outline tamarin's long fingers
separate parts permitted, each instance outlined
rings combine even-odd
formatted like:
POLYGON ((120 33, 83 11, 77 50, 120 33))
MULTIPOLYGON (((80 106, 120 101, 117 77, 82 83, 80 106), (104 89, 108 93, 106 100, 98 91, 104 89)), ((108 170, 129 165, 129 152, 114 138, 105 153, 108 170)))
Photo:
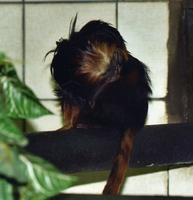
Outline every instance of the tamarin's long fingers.
POLYGON ((117 151, 117 154, 114 161, 113 166, 105 187, 103 191, 103 194, 114 194, 114 195, 119 193, 120 187, 122 183, 129 164, 130 156, 132 148, 132 145, 134 137, 135 131, 133 131, 129 129, 125 131, 120 142, 120 144, 117 151))

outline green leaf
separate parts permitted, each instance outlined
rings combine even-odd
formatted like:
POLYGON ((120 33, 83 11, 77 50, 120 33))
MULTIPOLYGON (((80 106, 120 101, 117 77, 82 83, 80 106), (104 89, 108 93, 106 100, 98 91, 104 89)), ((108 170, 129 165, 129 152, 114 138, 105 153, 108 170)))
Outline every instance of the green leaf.
POLYGON ((3 142, 0 142, 0 174, 4 176, 5 177, 14 179, 18 181, 19 182, 23 183, 27 181, 26 170, 27 170, 26 166, 19 158, 19 154, 16 149, 15 147, 11 147, 7 144, 3 142))
POLYGON ((28 171, 29 179, 32 185, 34 191, 40 198, 44 198, 48 197, 53 196, 73 185, 77 180, 75 177, 72 177, 68 175, 65 175, 59 172, 53 165, 42 159, 38 157, 26 154, 27 155, 20 155, 20 158, 27 166, 28 171))
POLYGON ((4 58, 5 60, 5 54, 2 52, 0 52, 0 60, 1 62, 4 58))
POLYGON ((9 183, 4 179, 0 178, 0 200, 11 200, 15 199, 13 197, 13 188, 11 184, 9 183))
POLYGON ((0 82, 2 85, 3 92, 6 105, 6 108, 8 116, 12 118, 24 119, 27 118, 35 118, 43 116, 43 115, 52 114, 52 113, 43 106, 39 101, 33 92, 25 85, 20 81, 12 64, 8 62, 4 62, 3 65, 1 62, 0 67, 0 82))
POLYGON ((24 186, 19 186, 18 189, 20 196, 20 198, 18 199, 23 200, 42 200, 46 199, 45 195, 41 195, 35 191, 33 187, 32 188, 32 184, 28 184, 24 186))
POLYGON ((8 143, 9 144, 13 144, 21 146, 26 146, 28 142, 28 141, 23 134, 21 134, 19 130, 12 121, 6 114, 4 110, 3 103, 1 99, 1 94, 0 97, 0 141, 3 141, 8 143))

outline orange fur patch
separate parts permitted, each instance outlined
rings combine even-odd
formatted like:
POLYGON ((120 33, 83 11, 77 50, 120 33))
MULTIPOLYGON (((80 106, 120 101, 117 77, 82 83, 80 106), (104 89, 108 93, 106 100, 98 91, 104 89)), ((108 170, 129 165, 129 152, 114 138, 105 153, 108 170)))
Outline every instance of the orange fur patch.
MULTIPOLYGON (((92 49, 91 52, 87 51, 83 52, 83 59, 78 61, 77 61, 79 66, 80 64, 79 71, 80 71, 79 74, 83 74, 85 75, 85 79, 89 81, 88 82, 92 84, 92 83, 97 84, 101 82, 102 80, 106 78, 104 75, 106 71, 110 66, 110 62, 117 47, 115 44, 110 45, 106 43, 93 43, 95 44, 91 44, 92 49)), ((121 49, 124 55, 126 60, 128 60, 128 57, 126 48, 122 49, 124 50, 121 49)))

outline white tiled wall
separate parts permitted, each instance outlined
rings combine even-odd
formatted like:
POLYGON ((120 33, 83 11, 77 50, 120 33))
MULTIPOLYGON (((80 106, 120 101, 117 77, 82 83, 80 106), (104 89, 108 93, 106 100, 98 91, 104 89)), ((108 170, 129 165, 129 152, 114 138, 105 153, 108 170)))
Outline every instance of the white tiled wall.
MULTIPOLYGON (((163 196, 167 195, 167 189, 168 173, 166 169, 166 167, 156 167, 154 168, 129 169, 126 174, 126 178, 120 191, 122 195, 159 195, 163 196)), ((75 186, 64 191, 64 193, 75 193, 73 192, 80 194, 100 194, 104 187, 110 171, 105 171, 101 172, 93 172, 81 173, 73 174, 81 180, 81 182, 75 186)))
MULTIPOLYGON (((26 128, 27 132, 38 131, 54 130, 62 126, 62 118, 60 114, 60 109, 53 94, 53 81, 50 76, 49 65, 53 55, 48 56, 45 62, 42 61, 47 52, 55 47, 55 42, 62 37, 67 37, 69 28, 70 20, 78 13, 77 29, 81 28, 85 23, 92 19, 101 19, 115 25, 117 20, 119 30, 127 42, 128 50, 135 56, 141 60, 150 67, 153 87, 153 98, 162 98, 166 96, 167 90, 167 48, 166 48, 168 36, 168 19, 169 15, 167 2, 121 2, 117 4, 115 2, 79 3, 50 3, 46 4, 47 0, 43 0, 44 3, 32 4, 33 0, 26 0, 29 2, 25 6, 25 16, 24 31, 22 28, 22 18, 23 4, 14 4, 16 0, 11 4, 1 4, 2 0, 0 0, 0 20, 0 38, 0 50, 6 53, 12 60, 18 71, 20 78, 22 78, 23 68, 22 69, 23 39, 22 34, 25 33, 25 80, 28 86, 32 88, 45 106, 56 114, 33 120, 27 120, 26 128)), ((165 168, 161 170, 155 170, 155 168, 141 169, 134 169, 128 170, 128 176, 122 189, 122 194, 149 195, 167 195, 168 181, 169 177, 169 191, 171 195, 179 194, 180 195, 193 195, 190 191, 192 177, 191 171, 192 167, 185 169, 173 169, 168 172, 165 168), (181 183, 176 181, 179 174, 181 178, 181 183), (184 182, 190 185, 182 188, 184 182)), ((109 172, 92 172, 76 174, 81 178, 78 186, 75 186, 66 191, 73 193, 96 193, 100 194, 108 176, 109 172)), ((165 101, 159 100, 149 102, 149 113, 147 119, 147 124, 162 124, 167 123, 167 117, 165 105, 165 101)))
POLYGON ((0 4, 0 20, 1 18, 0 25, 0 51, 5 52, 8 57, 14 61, 14 64, 17 70, 19 77, 22 78, 22 6, 20 5, 6 5, 2 4, 1 6, 0 4))
POLYGON ((193 196, 193 189, 192 191, 193 185, 193 167, 191 166, 187 167, 178 168, 170 169, 169 172, 169 184, 170 186, 169 191, 169 195, 174 196, 193 196))
POLYGON ((118 26, 119 30, 125 39, 127 43, 127 47, 130 52, 139 59, 146 64, 150 68, 151 72, 151 77, 153 88, 153 97, 165 97, 167 92, 166 90, 167 86, 167 51, 168 27, 168 2, 159 2, 155 3, 149 2, 142 3, 130 2, 120 2, 118 8, 118 26))

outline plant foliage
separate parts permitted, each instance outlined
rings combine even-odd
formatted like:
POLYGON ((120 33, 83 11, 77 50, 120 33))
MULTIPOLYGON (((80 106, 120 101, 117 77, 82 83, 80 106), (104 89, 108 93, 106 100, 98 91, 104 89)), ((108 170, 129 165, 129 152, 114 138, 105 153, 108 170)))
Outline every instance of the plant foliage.
POLYGON ((0 200, 11 200, 15 199, 26 200, 41 200, 57 194, 61 191, 69 187, 76 182, 76 178, 60 173, 54 166, 43 159, 25 152, 23 148, 27 145, 28 142, 26 138, 19 130, 12 121, 11 118, 23 119, 39 117, 48 114, 52 113, 44 107, 39 101, 33 92, 25 85, 20 81, 12 63, 6 60, 5 54, 0 53, 0 200))
POLYGON ((6 61, 4 56, 0 56, 0 81, 2 92, 4 96, 7 115, 12 118, 22 119, 29 118, 36 118, 42 116, 42 115, 51 114, 51 112, 46 109, 45 108, 39 101, 33 92, 27 86, 22 83, 19 79, 12 63, 8 61, 6 61))

